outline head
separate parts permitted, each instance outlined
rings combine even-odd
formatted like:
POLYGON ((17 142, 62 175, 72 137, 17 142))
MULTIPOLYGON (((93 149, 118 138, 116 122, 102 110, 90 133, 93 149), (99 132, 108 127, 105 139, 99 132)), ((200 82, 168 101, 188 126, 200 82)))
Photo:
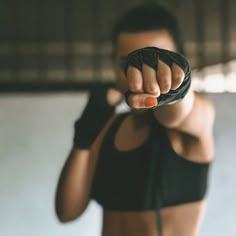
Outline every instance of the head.
POLYGON ((113 53, 113 62, 115 73, 118 79, 120 91, 124 92, 127 90, 126 85, 126 79, 122 67, 122 60, 131 52, 137 49, 149 46, 153 46, 162 48, 178 52, 183 54, 183 48, 182 43, 180 39, 180 34, 178 25, 176 20, 174 16, 168 11, 163 7, 155 3, 148 3, 135 8, 126 13, 117 23, 113 29, 112 33, 113 53))

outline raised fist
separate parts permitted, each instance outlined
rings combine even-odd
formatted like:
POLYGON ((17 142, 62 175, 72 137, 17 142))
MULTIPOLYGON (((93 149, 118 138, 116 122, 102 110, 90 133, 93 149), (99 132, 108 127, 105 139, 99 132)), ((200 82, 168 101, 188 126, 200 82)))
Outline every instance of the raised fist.
POLYGON ((126 94, 126 99, 129 106, 133 108, 148 108, 169 103, 184 96, 190 85, 190 67, 186 59, 181 55, 177 53, 166 50, 153 47, 142 48, 129 54, 127 58, 124 70, 127 78, 128 88, 129 90, 126 94))

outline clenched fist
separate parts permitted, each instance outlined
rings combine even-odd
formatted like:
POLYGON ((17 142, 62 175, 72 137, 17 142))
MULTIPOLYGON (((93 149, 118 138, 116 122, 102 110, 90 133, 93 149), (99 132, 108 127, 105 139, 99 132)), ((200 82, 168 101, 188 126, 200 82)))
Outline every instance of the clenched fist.
POLYGON ((187 92, 190 85, 190 67, 186 59, 181 55, 177 53, 166 50, 153 47, 142 48, 129 54, 127 58, 124 70, 127 78, 128 88, 129 90, 126 94, 126 99, 129 106, 133 108, 148 108, 160 105, 164 105, 184 97, 187 92))

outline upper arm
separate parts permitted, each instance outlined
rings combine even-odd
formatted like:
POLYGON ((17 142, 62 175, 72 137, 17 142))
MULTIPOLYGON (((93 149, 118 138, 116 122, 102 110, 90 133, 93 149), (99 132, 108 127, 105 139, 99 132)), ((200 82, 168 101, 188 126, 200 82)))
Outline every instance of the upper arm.
POLYGON ((213 136, 213 129, 215 117, 215 111, 213 103, 208 99, 205 97, 199 95, 195 95, 195 97, 193 105, 191 110, 187 116, 185 118, 175 129, 181 132, 183 132, 199 140, 203 140, 208 139, 213 136))
MULTIPOLYGON (((201 155, 203 161, 209 161, 213 159, 214 153, 214 139, 213 132, 215 116, 215 111, 213 103, 208 99, 204 97, 197 95, 194 104, 193 108, 190 113, 180 125, 177 129, 185 134, 181 137, 183 137, 183 142, 185 147, 190 147, 186 149, 195 155, 195 153, 198 153, 198 159, 201 155)), ((189 153, 188 155, 193 155, 189 153)))

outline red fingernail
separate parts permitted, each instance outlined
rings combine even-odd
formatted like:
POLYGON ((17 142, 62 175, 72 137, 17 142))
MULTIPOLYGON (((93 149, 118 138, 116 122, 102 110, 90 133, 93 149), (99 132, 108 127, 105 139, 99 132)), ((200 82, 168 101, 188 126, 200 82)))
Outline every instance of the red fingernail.
POLYGON ((147 97, 144 102, 145 107, 152 107, 157 106, 157 99, 154 97, 147 97))

